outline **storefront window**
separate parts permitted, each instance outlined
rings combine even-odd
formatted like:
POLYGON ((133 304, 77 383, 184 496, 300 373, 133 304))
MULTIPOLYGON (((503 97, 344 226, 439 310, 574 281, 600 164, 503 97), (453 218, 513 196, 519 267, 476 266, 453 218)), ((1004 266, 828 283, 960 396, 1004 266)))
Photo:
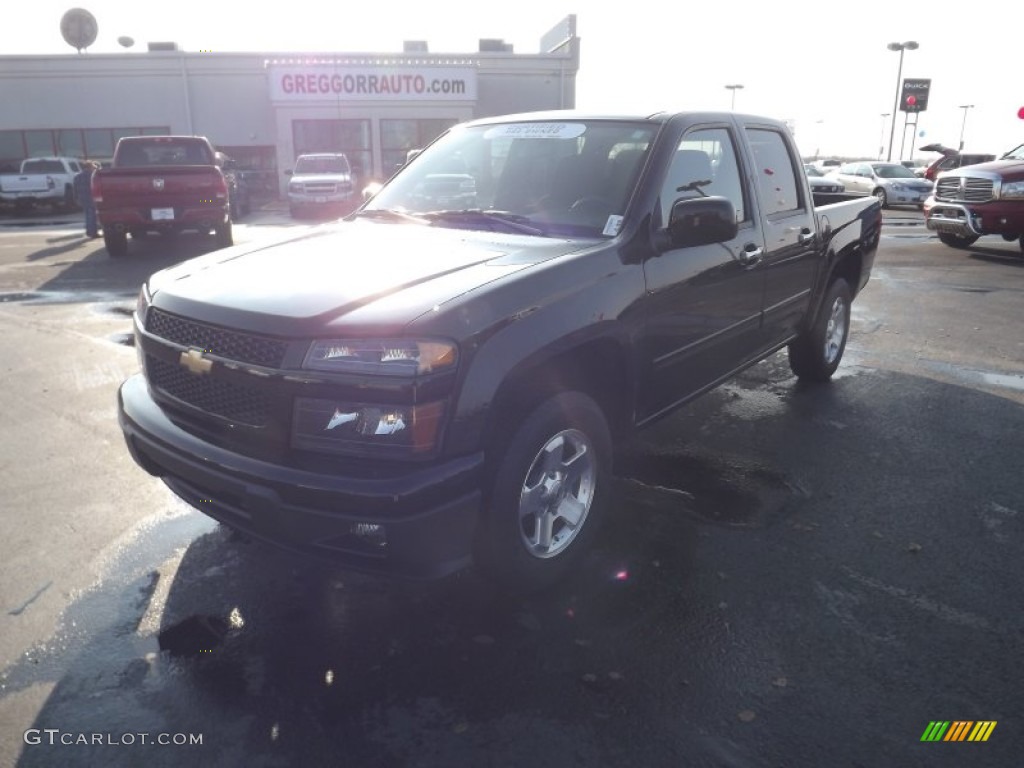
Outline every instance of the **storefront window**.
POLYGON ((99 157, 103 158, 112 157, 114 147, 113 132, 109 129, 87 129, 85 132, 86 144, 86 149, 88 157, 99 157))
POLYGON ((356 177, 365 179, 372 171, 370 128, 370 120, 295 120, 293 124, 293 136, 296 155, 318 152, 341 152, 346 155, 356 177))
POLYGON ((64 129, 57 132, 58 155, 79 158, 84 157, 84 143, 81 129, 64 129))
POLYGON ((31 157, 46 156, 51 156, 55 154, 53 130, 30 130, 24 132, 27 151, 27 156, 31 157))
POLYGON ((0 172, 17 172, 20 168, 20 162, 25 156, 25 150, 22 131, 9 130, 0 132, 0 172))

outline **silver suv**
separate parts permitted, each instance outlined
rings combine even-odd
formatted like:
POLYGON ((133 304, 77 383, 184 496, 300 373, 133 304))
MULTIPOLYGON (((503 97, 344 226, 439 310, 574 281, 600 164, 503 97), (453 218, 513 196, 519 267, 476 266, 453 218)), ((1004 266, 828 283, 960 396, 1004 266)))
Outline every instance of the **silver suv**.
POLYGON ((288 186, 288 198, 291 215, 296 218, 307 212, 337 209, 345 213, 356 203, 355 182, 347 157, 342 153, 317 153, 300 155, 297 159, 294 169, 285 173, 291 177, 288 186))

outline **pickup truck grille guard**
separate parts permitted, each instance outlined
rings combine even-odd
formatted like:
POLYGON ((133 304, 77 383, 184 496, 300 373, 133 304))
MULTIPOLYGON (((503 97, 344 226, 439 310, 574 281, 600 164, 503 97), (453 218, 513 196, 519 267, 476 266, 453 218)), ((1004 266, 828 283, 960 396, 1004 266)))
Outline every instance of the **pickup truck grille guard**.
POLYGON ((976 220, 976 215, 962 205, 939 202, 932 209, 926 220, 926 228, 933 231, 962 236, 981 235, 985 234, 981 229, 981 222, 976 220))
POLYGON ((157 309, 151 309, 147 317, 146 330, 153 335, 177 344, 202 350, 226 359, 273 368, 280 368, 287 346, 285 342, 256 335, 232 331, 178 317, 157 309))

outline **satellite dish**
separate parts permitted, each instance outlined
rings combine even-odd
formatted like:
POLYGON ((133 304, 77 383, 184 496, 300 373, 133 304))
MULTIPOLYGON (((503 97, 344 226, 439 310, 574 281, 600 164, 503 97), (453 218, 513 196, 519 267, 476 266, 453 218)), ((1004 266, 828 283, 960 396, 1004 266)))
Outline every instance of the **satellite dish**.
POLYGON ((121 46, 125 48, 129 48, 133 46, 135 41, 129 36, 122 36, 118 37, 117 41, 121 46))
POLYGON ((61 18, 60 29, 63 39, 80 53, 95 42, 98 31, 98 25, 94 16, 85 9, 73 8, 65 13, 61 18))

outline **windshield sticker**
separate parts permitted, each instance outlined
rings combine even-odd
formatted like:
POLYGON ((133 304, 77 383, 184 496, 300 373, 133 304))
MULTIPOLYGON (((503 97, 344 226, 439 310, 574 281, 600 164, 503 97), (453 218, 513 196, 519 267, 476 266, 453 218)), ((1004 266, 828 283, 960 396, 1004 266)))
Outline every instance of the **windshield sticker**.
POLYGON ((489 128, 484 135, 485 139, 507 138, 520 139, 573 139, 583 135, 586 129, 585 124, 579 123, 512 123, 489 128))
POLYGON ((620 232, 623 223, 624 217, 620 215, 610 215, 607 220, 604 228, 602 234, 608 236, 615 236, 620 232))

